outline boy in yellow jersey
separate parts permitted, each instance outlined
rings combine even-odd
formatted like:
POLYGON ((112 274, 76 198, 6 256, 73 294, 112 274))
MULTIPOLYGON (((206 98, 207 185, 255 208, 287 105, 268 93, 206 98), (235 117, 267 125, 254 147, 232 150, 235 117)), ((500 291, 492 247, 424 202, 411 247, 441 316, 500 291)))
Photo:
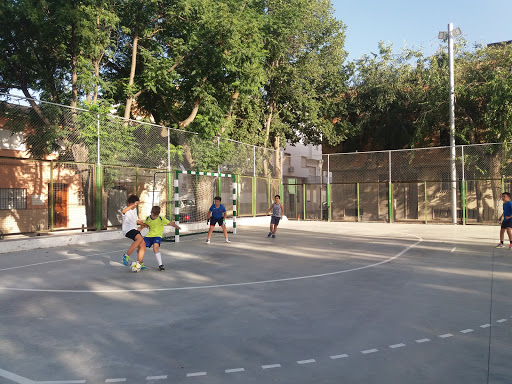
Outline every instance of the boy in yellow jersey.
POLYGON ((178 229, 182 228, 170 221, 164 217, 160 216, 160 206, 153 206, 151 212, 150 216, 147 217, 144 223, 145 227, 149 228, 149 232, 147 234, 144 238, 145 243, 148 248, 152 246, 158 263, 160 272, 165 270, 163 265, 160 250, 161 239, 163 235, 163 230, 165 225, 169 225, 174 227, 178 229))

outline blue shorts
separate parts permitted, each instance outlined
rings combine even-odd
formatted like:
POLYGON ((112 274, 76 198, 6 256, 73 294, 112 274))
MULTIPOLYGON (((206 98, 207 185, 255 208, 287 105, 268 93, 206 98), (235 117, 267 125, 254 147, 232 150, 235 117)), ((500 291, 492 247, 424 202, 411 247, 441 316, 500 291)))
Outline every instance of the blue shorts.
POLYGON ((145 237, 144 240, 146 244, 146 247, 150 247, 154 244, 157 244, 161 245, 161 237, 145 237))
POLYGON ((276 225, 274 226, 278 226, 278 225, 280 221, 280 217, 274 216, 272 216, 271 219, 271 224, 276 225))
POLYGON ((221 226, 223 225, 224 217, 218 218, 211 217, 210 220, 210 226, 215 226, 218 222, 219 226, 221 226))

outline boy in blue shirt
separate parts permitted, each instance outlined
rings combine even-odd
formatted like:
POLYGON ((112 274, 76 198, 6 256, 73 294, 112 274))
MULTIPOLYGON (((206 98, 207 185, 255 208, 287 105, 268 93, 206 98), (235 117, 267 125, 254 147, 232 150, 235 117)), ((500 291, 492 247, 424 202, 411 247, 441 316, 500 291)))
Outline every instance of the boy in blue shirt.
POLYGON ((206 245, 210 243, 211 236, 214 229, 217 223, 220 225, 223 231, 226 243, 232 242, 228 238, 227 229, 225 223, 226 218, 227 214, 226 208, 221 204, 221 197, 217 196, 214 199, 214 204, 210 208, 208 214, 207 221, 210 226, 209 228, 208 237, 206 241, 206 245))
POLYGON ((504 192, 502 195, 502 199, 504 203, 503 206, 503 212, 499 219, 499 220, 503 219, 501 226, 500 235, 500 243, 495 248, 504 248, 503 241, 504 243, 504 235, 506 230, 510 243, 509 247, 512 251, 512 209, 511 194, 508 192, 504 192))

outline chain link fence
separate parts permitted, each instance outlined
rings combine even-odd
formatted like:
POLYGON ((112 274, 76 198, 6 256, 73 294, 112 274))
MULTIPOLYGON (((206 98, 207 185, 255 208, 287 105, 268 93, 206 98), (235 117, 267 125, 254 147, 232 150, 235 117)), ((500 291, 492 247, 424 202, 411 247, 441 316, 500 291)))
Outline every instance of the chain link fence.
POLYGON ((327 154, 311 156, 307 153, 303 156, 285 156, 283 163, 283 179, 287 212, 292 219, 347 221, 452 223, 454 212, 459 223, 495 223, 501 212, 501 193, 512 189, 512 149, 510 143, 456 146, 453 158, 450 147, 444 147, 368 152, 327 154))
MULTIPOLYGON (((321 147, 304 146, 302 154, 289 154, 289 149, 278 151, 216 137, 205 138, 195 133, 54 104, 9 96, 8 101, 0 101, 0 235, 77 229, 94 230, 120 226, 122 209, 129 195, 136 194, 140 196, 139 217, 143 218, 149 214, 152 204, 160 205, 163 215, 171 217, 173 170, 209 171, 237 175, 238 189, 238 216, 253 216, 265 214, 275 195, 281 195, 286 215, 291 219, 310 220, 394 222, 451 223, 455 215, 458 223, 494 223, 501 212, 501 192, 512 190, 512 146, 506 143, 457 146, 453 158, 450 147, 351 153, 323 154, 321 147)), ((221 194, 230 200, 231 188, 221 185, 221 194)))

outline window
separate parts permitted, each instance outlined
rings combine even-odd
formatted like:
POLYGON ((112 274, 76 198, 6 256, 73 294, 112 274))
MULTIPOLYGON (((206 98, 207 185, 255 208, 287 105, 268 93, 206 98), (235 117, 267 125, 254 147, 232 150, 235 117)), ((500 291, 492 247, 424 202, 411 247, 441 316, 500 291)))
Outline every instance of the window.
POLYGON ((17 209, 27 209, 26 198, 26 189, 18 188, 0 188, 0 210, 17 209))
POLYGON ((78 205, 83 206, 85 205, 85 197, 84 192, 83 190, 79 190, 77 195, 78 205))

